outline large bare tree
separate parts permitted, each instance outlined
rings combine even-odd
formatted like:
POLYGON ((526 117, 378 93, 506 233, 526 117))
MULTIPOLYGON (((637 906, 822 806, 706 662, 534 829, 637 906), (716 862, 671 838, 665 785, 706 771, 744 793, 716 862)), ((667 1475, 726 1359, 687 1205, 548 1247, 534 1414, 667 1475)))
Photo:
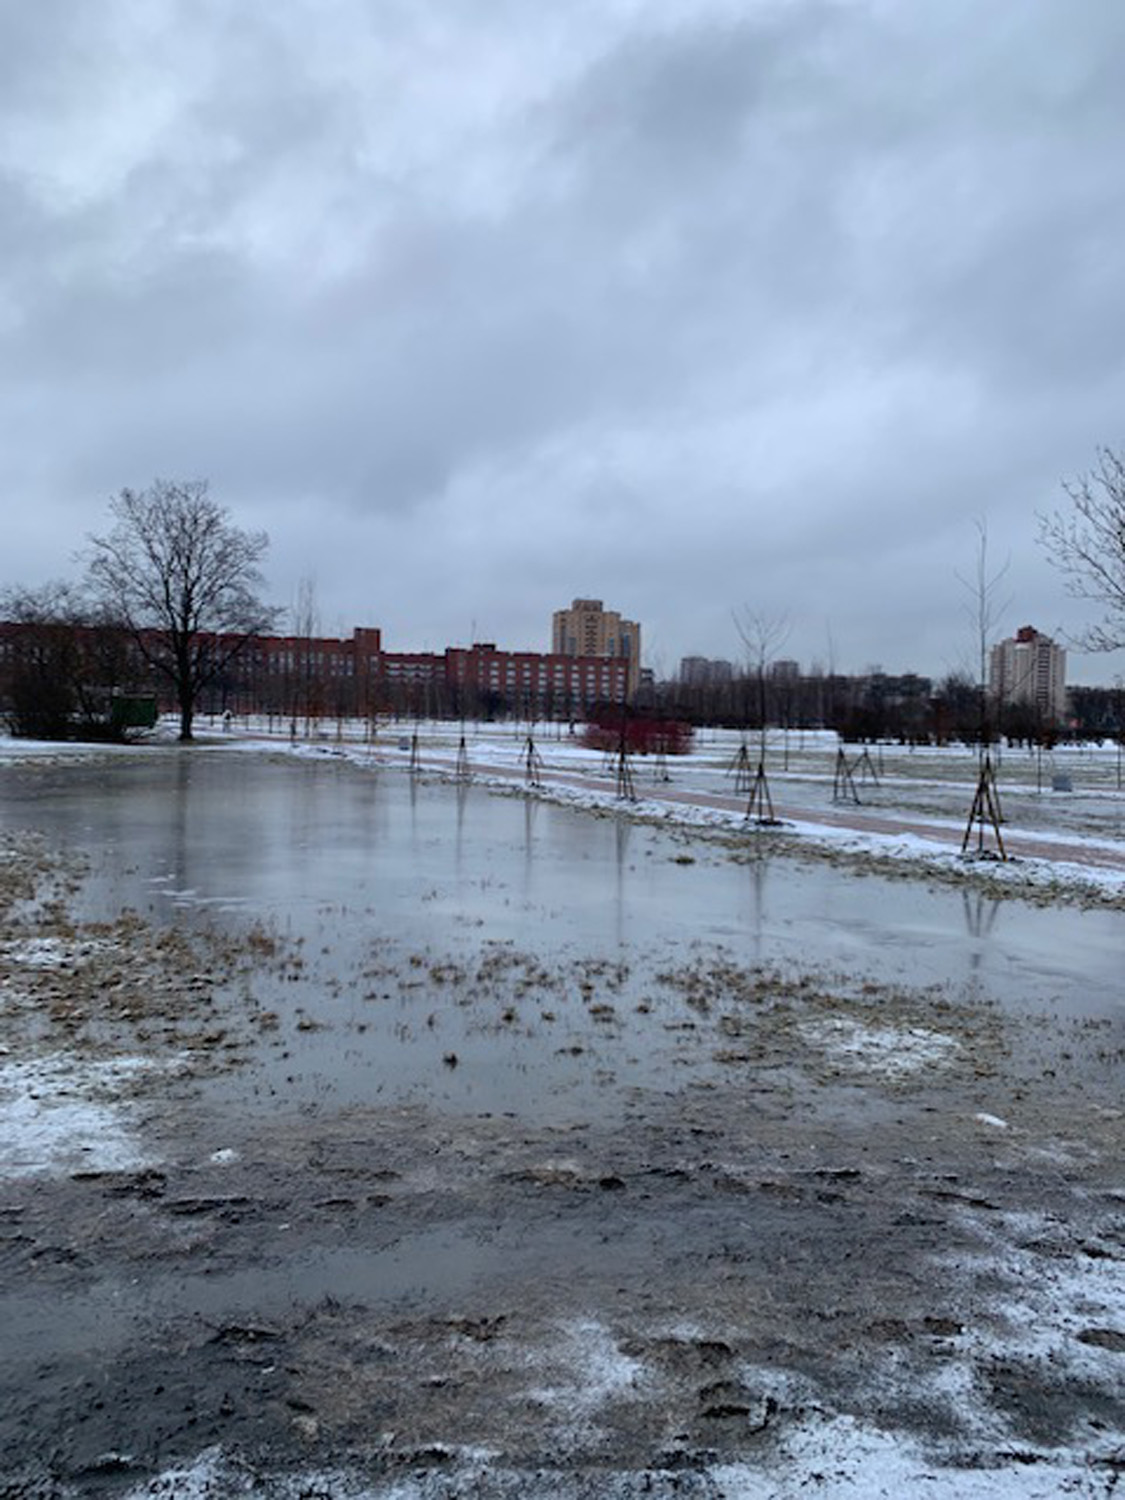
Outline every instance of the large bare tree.
POLYGON ((1094 469, 1062 485, 1071 502, 1070 508, 1039 517, 1039 537, 1054 565, 1064 574, 1070 593, 1096 602, 1106 610, 1102 622, 1085 630, 1078 639, 1089 650, 1106 651, 1125 646, 1125 457, 1107 448, 1101 448, 1094 469))
POLYGON ((110 506, 116 523, 107 535, 91 537, 90 580, 98 595, 127 627, 146 661, 172 684, 180 712, 180 740, 190 742, 196 705, 201 691, 220 674, 254 636, 270 630, 275 614, 258 596, 263 581, 258 566, 269 544, 265 533, 249 533, 232 524, 227 510, 210 498, 206 480, 172 481, 157 479, 146 491, 123 490, 110 506))

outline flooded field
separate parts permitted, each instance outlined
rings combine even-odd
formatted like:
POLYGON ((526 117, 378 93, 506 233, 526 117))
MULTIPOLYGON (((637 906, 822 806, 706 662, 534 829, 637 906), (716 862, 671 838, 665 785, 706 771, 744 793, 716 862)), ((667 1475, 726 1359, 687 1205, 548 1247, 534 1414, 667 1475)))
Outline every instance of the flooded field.
POLYGON ((991 899, 975 887, 868 876, 786 856, 767 836, 711 836, 333 762, 173 748, 80 765, 0 769, 0 1468, 15 1495, 759 1495, 815 1493, 1110 1494, 1125 1458, 1125 1185, 1121 1179, 1125 913, 991 899))

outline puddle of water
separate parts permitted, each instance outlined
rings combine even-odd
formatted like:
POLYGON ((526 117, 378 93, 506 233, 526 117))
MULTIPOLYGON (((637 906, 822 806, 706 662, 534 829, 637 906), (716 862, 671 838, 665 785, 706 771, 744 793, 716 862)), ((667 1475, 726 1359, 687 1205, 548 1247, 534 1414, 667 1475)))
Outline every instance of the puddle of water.
POLYGON ((940 983, 951 993, 1033 1014, 1050 1009, 1122 1024, 1119 973, 1125 918, 1119 913, 992 902, 974 892, 856 875, 827 866, 774 858, 734 864, 722 850, 695 845, 696 863, 678 864, 685 845, 661 830, 468 788, 412 783, 400 772, 225 754, 169 752, 34 775, 34 801, 18 795, 31 773, 8 773, 0 784, 0 826, 41 828, 53 842, 86 850, 94 870, 82 899, 87 916, 110 917, 129 904, 156 920, 240 932, 253 919, 300 943, 308 964, 300 983, 263 979, 259 996, 282 1018, 279 1030, 237 1076, 210 1086, 215 1099, 252 1110, 408 1102, 457 1111, 562 1119, 621 1110, 632 1089, 673 1091, 714 1069, 715 1027, 654 986, 655 973, 722 953, 732 965, 825 970, 918 988, 940 983), (520 984, 518 965, 488 985, 478 978, 483 961, 506 948, 532 958, 557 979, 557 988, 520 984), (581 965, 592 959, 629 970, 618 985, 599 971, 580 994, 581 965), (433 965, 463 966, 439 983, 433 965))
POLYGON ((332 1298, 391 1308, 424 1307, 428 1312, 456 1305, 485 1286, 502 1288, 542 1279, 548 1290, 553 1280, 625 1274, 652 1255, 651 1233, 643 1226, 627 1226, 610 1237, 592 1232, 587 1220, 570 1225, 553 1219, 537 1225, 448 1225, 402 1236, 386 1247, 319 1246, 287 1252, 287 1225, 266 1232, 267 1255, 252 1266, 227 1270, 214 1266, 193 1274, 180 1270, 135 1281, 114 1277, 97 1279, 77 1292, 61 1292, 51 1298, 15 1291, 0 1296, 0 1316, 10 1348, 35 1347, 40 1358, 72 1354, 97 1346, 105 1355, 135 1339, 138 1326, 165 1324, 170 1316, 220 1326, 229 1319, 287 1322, 296 1310, 332 1298))

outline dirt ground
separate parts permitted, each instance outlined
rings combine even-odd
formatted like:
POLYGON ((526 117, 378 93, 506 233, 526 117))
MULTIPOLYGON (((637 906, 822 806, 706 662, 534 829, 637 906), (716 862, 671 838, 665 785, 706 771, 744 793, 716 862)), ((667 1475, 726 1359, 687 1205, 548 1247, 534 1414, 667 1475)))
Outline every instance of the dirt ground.
MULTIPOLYGON (((1120 1021, 1045 1018, 1034 1027, 971 999, 734 964, 710 948, 636 986, 592 962, 559 975, 520 953, 470 969, 388 947, 372 1004, 487 994, 493 1034, 578 1007, 585 1025, 624 1037, 642 1021, 710 1060, 693 1084, 623 1090, 600 1118, 554 1125, 498 1113, 367 1103, 209 1115, 216 1089, 265 1050, 295 1058, 329 1011, 271 1009, 267 999, 300 963, 286 945, 249 924, 239 939, 159 928, 132 912, 98 924, 74 916, 82 865, 26 838, 8 841, 0 867, 0 1065, 10 1152, 0 1184, 0 1496, 299 1495, 728 1495, 781 1493, 786 1474, 815 1493, 905 1493, 889 1466, 885 1491, 856 1469, 850 1433, 910 1456, 932 1493, 967 1493, 991 1477, 1005 1494, 1112 1494, 1125 1464, 1125 1204, 1120 1021), (18 1129, 76 1102, 91 1111, 103 1150, 43 1159, 19 1156, 18 1129)), ((441 1069, 471 1065, 447 1051, 441 1069)))

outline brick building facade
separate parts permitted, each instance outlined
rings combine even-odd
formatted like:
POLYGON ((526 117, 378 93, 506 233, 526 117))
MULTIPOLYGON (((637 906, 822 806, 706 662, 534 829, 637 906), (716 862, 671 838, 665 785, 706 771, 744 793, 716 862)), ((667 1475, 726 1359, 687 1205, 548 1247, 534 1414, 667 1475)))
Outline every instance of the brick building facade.
MULTIPOLYGON (((629 695, 630 664, 627 659, 501 650, 492 642, 419 653, 384 651, 379 628, 356 628, 350 638, 267 636, 251 638, 202 696, 199 710, 266 714, 283 718, 361 716, 387 712, 422 716, 505 715, 578 718, 595 704, 620 703, 629 695)), ((32 627, 0 623, 0 707, 4 699, 6 682, 32 627)), ((129 680, 149 686, 165 703, 169 691, 167 683, 153 680, 138 651, 127 646, 129 680)))

